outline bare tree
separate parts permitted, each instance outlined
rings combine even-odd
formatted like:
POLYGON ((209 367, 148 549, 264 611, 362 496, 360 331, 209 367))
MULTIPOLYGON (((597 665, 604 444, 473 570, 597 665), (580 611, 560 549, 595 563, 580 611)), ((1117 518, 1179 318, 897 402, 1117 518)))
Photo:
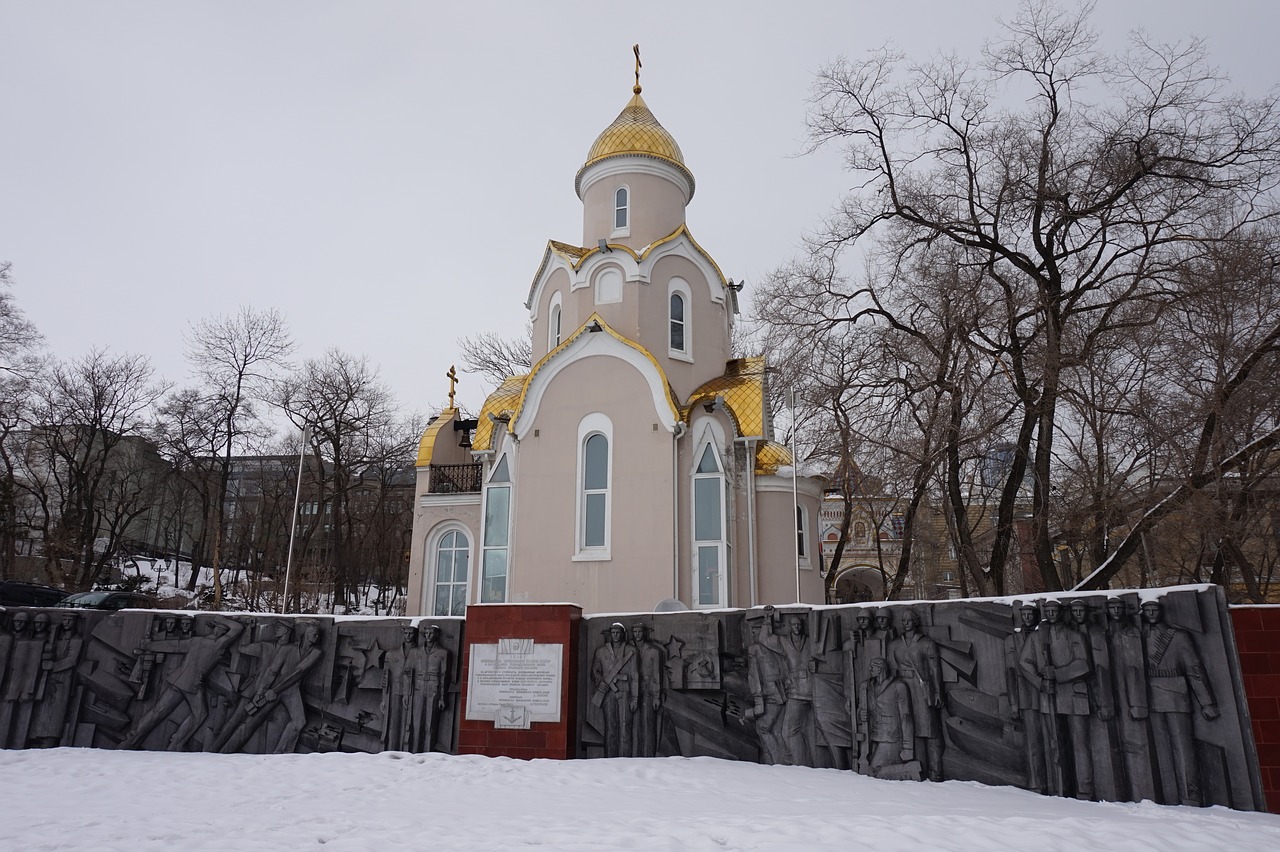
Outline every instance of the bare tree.
POLYGON ((524 335, 516 338, 505 338, 495 333, 484 332, 458 340, 464 372, 478 373, 498 386, 510 376, 526 373, 532 368, 532 328, 528 327, 524 335))
POLYGON ((276 402, 299 429, 306 428, 320 477, 315 523, 323 524, 328 535, 329 562, 333 570, 333 606, 350 604, 356 590, 355 518, 350 507, 360 471, 376 461, 377 438, 394 422, 394 407, 390 392, 366 358, 354 356, 332 348, 322 358, 306 360, 299 371, 281 381, 276 402))
POLYGON ((53 364, 35 381, 30 436, 23 456, 25 471, 20 482, 39 508, 34 519, 42 531, 50 572, 63 583, 81 589, 97 578, 117 553, 131 525, 151 503, 157 483, 163 478, 162 465, 143 438, 153 407, 166 388, 154 379, 148 359, 136 354, 115 355, 97 349, 74 361, 53 364))
POLYGON ((11 576, 15 566, 19 516, 17 476, 24 431, 30 402, 32 381, 39 369, 41 336, 35 326, 27 320, 18 306, 10 289, 12 285, 11 263, 0 263, 0 580, 11 576))
POLYGON ((211 502, 213 515, 209 523, 212 534, 211 566, 214 584, 214 607, 219 609, 222 596, 221 573, 225 499, 230 478, 233 454, 242 441, 259 422, 255 403, 269 399, 276 371, 284 367, 294 345, 284 317, 274 309, 260 311, 245 306, 235 315, 210 318, 193 325, 187 337, 187 357, 204 386, 205 406, 218 425, 209 432, 218 462, 218 487, 211 502))
MULTIPOLYGON (((1055 489, 1062 477, 1058 452, 1079 367, 1139 329, 1157 323, 1183 297, 1187 266, 1275 216, 1274 192, 1280 169, 1280 108, 1274 95, 1254 101, 1226 93, 1223 80, 1207 65, 1202 44, 1156 45, 1136 35, 1124 54, 1101 54, 1089 25, 1090 6, 1072 10, 1028 2, 974 65, 946 55, 915 64, 885 50, 860 60, 840 60, 822 69, 815 86, 809 125, 812 146, 840 145, 856 186, 813 239, 801 268, 824 274, 790 276, 790 304, 822 331, 844 322, 889 327, 937 350, 939 393, 945 394, 943 487, 964 570, 995 588, 1015 544, 1015 517, 1029 487, 1031 547, 1045 588, 1063 588, 1055 553, 1055 489), (966 541, 966 468, 981 462, 981 442, 993 438, 1007 446, 1009 462, 993 495, 992 538, 980 548, 966 541), (927 300, 898 301, 903 277, 946 265, 955 267, 951 325, 931 328, 927 300), (834 273, 849 254, 874 260, 873 273, 851 282, 834 273)), ((1187 489, 1197 490, 1244 462, 1229 455, 1215 463, 1193 452, 1184 470, 1187 489)), ((1109 558, 1122 560, 1135 548, 1117 540, 1109 558)), ((1253 338, 1259 355, 1270 345, 1265 334, 1253 338)), ((1275 439, 1260 435, 1254 454, 1275 439)))

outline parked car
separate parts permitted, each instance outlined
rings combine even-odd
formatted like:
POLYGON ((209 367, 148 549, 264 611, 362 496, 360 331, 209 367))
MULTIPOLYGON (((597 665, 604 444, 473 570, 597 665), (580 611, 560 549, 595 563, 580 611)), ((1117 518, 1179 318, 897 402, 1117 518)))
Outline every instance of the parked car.
POLYGON ((18 581, 0 581, 0 606, 21 606, 48 607, 59 606, 68 594, 65 590, 41 584, 18 581))
POLYGON ((65 607, 115 611, 123 609, 153 609, 157 607, 157 601, 151 596, 134 592, 108 591, 93 591, 73 594, 61 601, 60 606, 65 607))

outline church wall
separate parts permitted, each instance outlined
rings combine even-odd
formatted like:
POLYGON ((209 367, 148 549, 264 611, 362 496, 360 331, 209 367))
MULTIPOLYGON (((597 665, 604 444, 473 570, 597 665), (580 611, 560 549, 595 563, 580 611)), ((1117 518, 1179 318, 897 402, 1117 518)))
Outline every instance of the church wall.
POLYGON ((540 298, 533 326, 532 352, 534 364, 549 352, 550 336, 551 305, 556 294, 560 293, 561 305, 561 333, 560 338, 562 342, 580 325, 588 314, 581 314, 577 300, 570 298, 570 275, 564 268, 557 268, 549 275, 540 292, 540 298))
POLYGON ((725 315, 726 304, 712 301, 710 288, 723 289, 718 281, 708 283, 699 268, 687 258, 669 254, 655 263, 640 314, 639 340, 646 345, 661 362, 678 396, 683 400, 701 384, 723 374, 730 351, 725 315), (690 287, 690 299, 686 319, 689 324, 692 362, 669 356, 669 286, 672 278, 682 278, 690 287))
POLYGON ((638 601, 650 606, 672 595, 672 434, 659 424, 648 383, 632 366, 611 357, 593 356, 569 365, 547 387, 536 416, 518 447, 509 601, 574 601, 588 611, 635 608, 638 601), (612 422, 610 500, 610 560, 606 561, 575 561, 579 425, 586 413, 603 412, 612 422))
POLYGON ((637 251, 675 231, 685 220, 684 194, 671 182, 658 176, 631 172, 601 179, 590 187, 583 197, 583 246, 596 246, 600 239, 623 244, 637 251), (614 236, 614 199, 617 188, 626 184, 631 194, 629 236, 614 236))
MULTIPOLYGON (((762 476, 756 478, 758 570, 760 589, 759 604, 795 603, 796 595, 796 563, 794 537, 794 499, 790 477, 762 476)), ((808 535, 808 560, 801 560, 800 581, 802 603, 823 603, 823 592, 817 555, 820 542, 815 528, 819 501, 813 487, 802 478, 799 495, 801 504, 805 509, 809 520, 808 535)))
POLYGON ((407 615, 430 614, 432 605, 431 586, 434 582, 433 543, 444 525, 457 525, 465 529, 470 548, 468 600, 474 600, 479 584, 478 570, 481 517, 481 494, 451 495, 456 502, 449 504, 435 504, 422 507, 420 498, 415 511, 411 548, 406 610, 407 615))

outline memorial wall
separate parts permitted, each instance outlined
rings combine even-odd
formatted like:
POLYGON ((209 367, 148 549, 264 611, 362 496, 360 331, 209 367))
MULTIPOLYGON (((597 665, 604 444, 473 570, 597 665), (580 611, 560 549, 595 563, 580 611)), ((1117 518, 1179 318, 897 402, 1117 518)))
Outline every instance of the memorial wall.
POLYGON ((972 780, 1091 800, 1153 800, 1161 803, 1264 809, 1256 757, 1225 598, 1215 586, 1098 595, 821 607, 767 607, 744 611, 690 612, 584 619, 579 754, 585 757, 699 755, 750 761, 847 769, 887 779, 972 780))
POLYGON ((25 748, 64 746, 234 753, 454 751, 458 697, 458 650, 461 646, 463 619, 362 619, 131 611, 119 613, 31 608, 0 611, 0 747, 25 748))

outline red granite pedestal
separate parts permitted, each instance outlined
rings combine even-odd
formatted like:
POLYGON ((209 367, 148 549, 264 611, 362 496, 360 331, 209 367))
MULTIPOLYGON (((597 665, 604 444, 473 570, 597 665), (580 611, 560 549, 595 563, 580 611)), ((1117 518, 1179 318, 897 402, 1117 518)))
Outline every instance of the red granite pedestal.
POLYGON ((465 645, 462 656, 462 689, 457 753, 530 759, 536 758, 569 759, 576 757, 576 743, 579 634, 582 608, 572 604, 483 604, 467 607, 465 645), (495 644, 502 639, 531 639, 538 644, 562 644, 562 666, 560 716, 559 722, 532 722, 528 730, 496 728, 493 721, 467 718, 466 710, 470 673, 471 645, 476 644, 495 644))

